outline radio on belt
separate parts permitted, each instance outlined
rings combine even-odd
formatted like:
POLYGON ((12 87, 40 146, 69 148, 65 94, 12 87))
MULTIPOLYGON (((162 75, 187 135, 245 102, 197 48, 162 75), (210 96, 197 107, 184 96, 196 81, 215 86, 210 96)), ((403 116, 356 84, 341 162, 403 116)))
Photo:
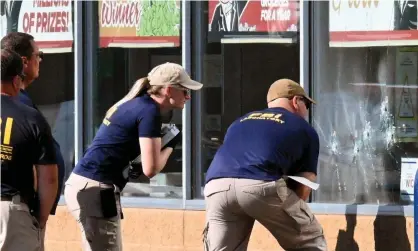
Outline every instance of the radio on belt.
MULTIPOLYGON (((161 130, 163 136, 162 137, 162 142, 161 144, 162 148, 169 142, 179 133, 180 133, 179 129, 174 125, 176 124, 163 124, 161 130)), ((128 179, 129 177, 129 170, 131 166, 131 164, 140 164, 141 162, 141 155, 138 155, 131 163, 124 168, 123 175, 125 179, 128 179)))

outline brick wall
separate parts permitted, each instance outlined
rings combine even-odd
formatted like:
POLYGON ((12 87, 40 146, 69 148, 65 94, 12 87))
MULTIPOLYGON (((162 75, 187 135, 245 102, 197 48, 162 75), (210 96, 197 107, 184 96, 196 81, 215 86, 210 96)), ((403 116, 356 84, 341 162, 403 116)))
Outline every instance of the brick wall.
MULTIPOLYGON (((181 251, 202 251, 202 232, 204 225, 205 211, 166 210, 158 209, 143 209, 125 208, 124 212, 125 218, 122 222, 123 239, 124 251, 181 251)), ((323 226, 330 251, 334 250, 339 251, 370 251, 374 250, 383 251, 413 251, 413 217, 365 216, 324 215, 317 215, 318 219, 323 226)), ((46 240, 46 251, 80 251, 80 232, 74 219, 67 212, 65 207, 60 206, 55 217, 51 217, 47 227, 46 240)), ((261 225, 255 224, 248 251, 258 251, 281 250, 273 237, 261 225)))

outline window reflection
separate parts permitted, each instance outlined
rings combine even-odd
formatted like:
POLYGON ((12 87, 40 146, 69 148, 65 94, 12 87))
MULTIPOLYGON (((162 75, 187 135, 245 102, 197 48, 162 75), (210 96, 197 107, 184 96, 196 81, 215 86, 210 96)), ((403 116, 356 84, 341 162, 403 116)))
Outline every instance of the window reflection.
POLYGON ((55 54, 45 54, 44 58, 40 64, 40 76, 31 84, 27 90, 30 96, 33 100, 35 104, 44 116, 51 127, 52 135, 59 144, 64 161, 66 171, 64 180, 66 180, 74 167, 74 141, 75 137, 74 132, 74 59, 74 53, 59 53, 55 54), (53 71, 48 69, 54 69, 53 71))
MULTIPOLYGON (((181 64, 181 48, 163 48, 157 49, 137 48, 133 49, 123 48, 102 48, 99 50, 98 63, 99 72, 97 84, 98 95, 93 99, 94 112, 94 134, 96 133, 100 125, 107 110, 127 93, 137 79, 146 76, 153 67, 166 62, 171 62, 181 64)), ((134 180, 130 180, 122 192, 123 196, 157 197, 174 198, 182 198, 182 144, 180 143, 171 155, 164 169, 154 177, 150 179, 143 175, 134 180)), ((171 121, 181 130, 182 124, 181 110, 175 110, 171 121)))
POLYGON ((384 48, 332 48, 328 50, 327 61, 334 68, 321 77, 322 81, 315 86, 315 97, 319 102, 315 108, 313 121, 321 140, 321 147, 319 163, 319 180, 321 186, 316 195, 319 202, 348 203, 359 202, 376 204, 385 203, 409 203, 407 198, 401 199, 401 158, 414 156, 418 158, 418 150, 416 130, 417 124, 416 114, 417 87, 416 83, 417 73, 417 61, 416 52, 410 55, 408 59, 403 58, 403 64, 399 60, 399 48, 382 47, 384 48), (412 70, 411 83, 401 81, 405 74, 405 64, 409 64, 412 70))

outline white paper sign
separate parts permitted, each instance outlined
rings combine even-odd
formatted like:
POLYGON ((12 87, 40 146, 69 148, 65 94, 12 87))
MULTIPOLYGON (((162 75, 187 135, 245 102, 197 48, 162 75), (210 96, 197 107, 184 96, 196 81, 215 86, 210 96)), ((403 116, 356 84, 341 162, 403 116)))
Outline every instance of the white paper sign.
POLYGON ((418 158, 402 158, 401 161, 401 172, 400 193, 401 199, 404 200, 413 202, 414 200, 414 189, 415 175, 418 169, 418 158))
POLYGON ((418 73, 417 71, 418 51, 402 51, 402 49, 397 49, 396 58, 396 85, 400 87, 395 89, 396 97, 396 115, 397 137, 403 142, 416 142, 418 134, 417 109, 417 79, 418 73))
POLYGON ((28 0, 22 1, 2 0, 0 18, 0 34, 2 37, 8 32, 18 31, 28 33, 32 35, 41 49, 71 48, 73 40, 73 24, 72 17, 73 13, 71 0, 57 0, 53 1, 47 0, 28 0))
POLYGON ((361 1, 339 0, 331 0, 329 4, 329 28, 331 32, 336 31, 389 31, 394 30, 394 14, 395 6, 394 1, 387 0, 383 1, 361 1))
POLYGON ((314 190, 317 190, 319 188, 319 184, 311 181, 303 177, 297 176, 287 176, 287 177, 292 179, 304 185, 309 187, 314 190))

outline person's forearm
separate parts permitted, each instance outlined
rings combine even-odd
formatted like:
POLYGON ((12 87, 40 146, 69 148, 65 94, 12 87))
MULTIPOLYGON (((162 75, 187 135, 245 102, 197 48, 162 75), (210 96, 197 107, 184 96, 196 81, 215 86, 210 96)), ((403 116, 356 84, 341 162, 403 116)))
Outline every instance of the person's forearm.
MULTIPOLYGON (((291 182, 292 186, 291 188, 302 200, 306 201, 309 197, 311 192, 311 188, 300 183, 292 180, 291 182)), ((315 182, 316 178, 316 174, 315 173, 307 172, 300 172, 302 173, 298 173, 297 176, 303 177, 309 180, 310 181, 315 182)))
POLYGON ((309 198, 311 190, 310 188, 304 185, 300 184, 299 185, 295 190, 295 192, 298 196, 300 198, 305 201, 309 198))
POLYGON ((51 173, 45 174, 52 169, 48 168, 38 168, 38 185, 39 207, 39 216, 38 220, 41 227, 44 227, 48 219, 50 212, 55 201, 57 195, 58 185, 58 179, 57 168, 55 165, 55 170, 51 173), (41 170, 46 169, 48 170, 41 170))
POLYGON ((58 180, 55 181, 57 182, 52 183, 40 182, 38 189, 40 207, 39 214, 39 219, 38 219, 41 226, 41 227, 45 226, 46 222, 48 219, 50 212, 55 201, 57 195, 58 185, 58 180))
POLYGON ((173 148, 169 147, 167 147, 161 151, 160 156, 159 163, 159 167, 157 171, 157 173, 161 172, 163 168, 164 168, 167 163, 168 159, 173 151, 173 148))

